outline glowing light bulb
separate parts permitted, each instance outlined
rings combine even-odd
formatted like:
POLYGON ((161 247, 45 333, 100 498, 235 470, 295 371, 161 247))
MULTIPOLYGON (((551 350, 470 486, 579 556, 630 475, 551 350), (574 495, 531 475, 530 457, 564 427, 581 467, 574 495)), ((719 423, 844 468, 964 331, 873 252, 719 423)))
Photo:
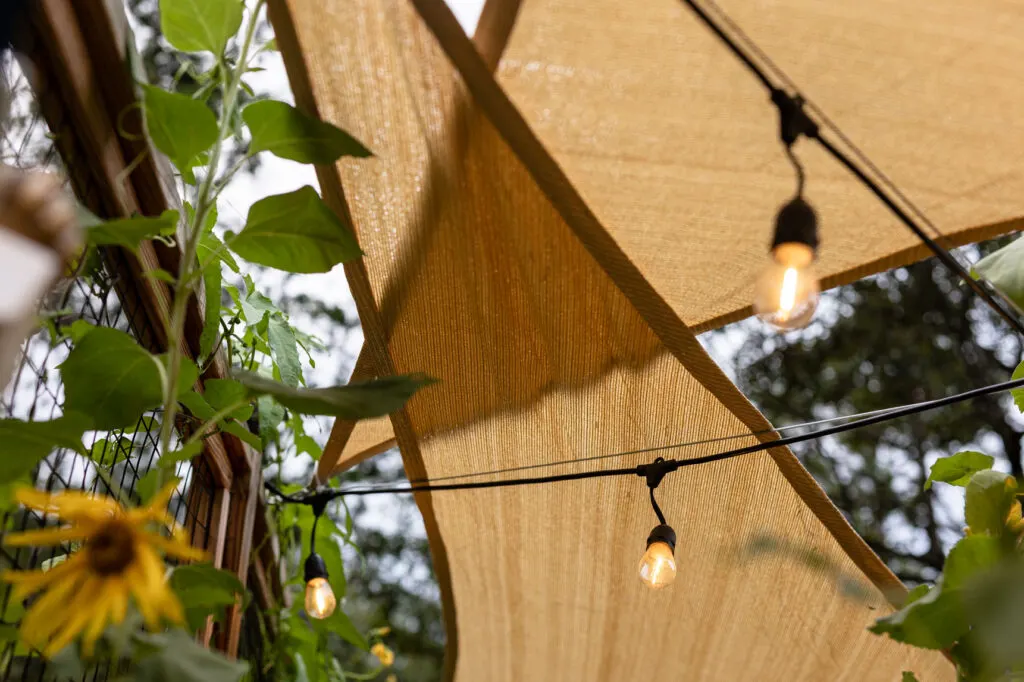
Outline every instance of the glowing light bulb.
POLYGON ((676 563, 674 558, 675 534, 672 528, 663 524, 654 528, 647 540, 647 548, 639 564, 639 577, 644 584, 653 589, 659 589, 672 584, 676 576, 676 563))
POLYGON ((337 604, 336 598, 330 585, 326 578, 316 577, 307 582, 305 597, 305 611, 311 618, 324 619, 332 615, 336 608, 337 604))
POLYGON ((665 542, 655 542, 649 546, 642 559, 639 566, 639 575, 642 582, 652 589, 659 589, 669 585, 673 582, 676 576, 676 565, 672 550, 665 542))
POLYGON ((332 589, 328 581, 328 574, 324 560, 314 551, 307 557, 304 568, 304 578, 307 583, 304 604, 306 613, 313 619, 324 619, 330 617, 336 609, 337 601, 332 589))
POLYGON ((772 253, 772 261, 759 278, 755 289, 754 310, 761 319, 779 329, 785 330, 803 327, 813 318, 818 303, 819 285, 813 267, 814 251, 810 246, 799 243, 784 243, 776 246, 772 253))
POLYGON ((797 196, 781 208, 777 216, 771 252, 771 262, 757 281, 753 305, 755 313, 764 321, 781 330, 794 329, 805 326, 813 316, 818 303, 819 283, 812 267, 818 240, 816 212, 801 196, 797 196))

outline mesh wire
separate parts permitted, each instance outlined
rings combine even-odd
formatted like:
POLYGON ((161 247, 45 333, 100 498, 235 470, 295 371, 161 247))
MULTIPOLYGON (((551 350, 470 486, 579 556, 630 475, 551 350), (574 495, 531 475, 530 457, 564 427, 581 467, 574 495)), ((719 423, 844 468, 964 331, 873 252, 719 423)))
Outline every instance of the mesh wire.
MULTIPOLYGON (((22 359, 9 385, 0 394, 0 416, 45 421, 60 416, 63 393, 58 367, 69 355, 71 343, 59 330, 78 320, 131 333, 144 346, 153 350, 147 319, 137 297, 118 276, 120 254, 101 250, 79 277, 61 282, 42 304, 47 322, 24 343, 22 359)), ((85 443, 92 453, 87 457, 66 449, 56 449, 37 466, 32 475, 35 486, 48 491, 84 490, 137 500, 136 484, 158 461, 159 411, 144 415, 133 428, 86 433, 85 443), (106 472, 106 480, 96 472, 101 469, 106 472)), ((0 82, 10 106, 0 113, 0 161, 15 168, 56 171, 67 177, 53 134, 41 114, 25 74, 12 56, 0 56, 0 82)), ((169 505, 169 512, 189 531, 193 545, 206 548, 210 542, 216 484, 208 464, 201 456, 175 467, 180 483, 169 505)), ((4 548, 3 540, 7 533, 51 525, 57 521, 30 510, 18 509, 0 517, 0 570, 26 570, 54 565, 75 549, 70 545, 46 548, 4 548)), ((0 680, 44 680, 50 677, 43 660, 5 636, 0 644, 0 680)), ((0 588, 0 615, 5 633, 10 636, 23 611, 23 604, 10 601, 7 587, 0 588)), ((100 665, 89 670, 80 679, 94 682, 108 679, 114 671, 100 665)), ((66 159, 69 173, 80 171, 73 159, 66 159)), ((58 123, 53 126, 67 135, 67 127, 58 123)))

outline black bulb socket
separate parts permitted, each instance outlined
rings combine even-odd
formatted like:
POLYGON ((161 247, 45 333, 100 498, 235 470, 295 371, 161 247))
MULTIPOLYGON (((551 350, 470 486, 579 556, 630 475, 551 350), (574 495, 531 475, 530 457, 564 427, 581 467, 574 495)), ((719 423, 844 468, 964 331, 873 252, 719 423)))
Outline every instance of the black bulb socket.
POLYGON ((674 554, 676 543, 676 534, 672 527, 666 524, 662 524, 655 527, 648 536, 647 543, 648 548, 653 544, 657 542, 662 542, 668 545, 674 554))
POLYGON ((327 579, 329 577, 324 559, 319 555, 315 553, 311 553, 307 558, 304 564, 304 579, 307 583, 314 579, 319 578, 327 579))
POLYGON ((781 244, 792 243, 804 244, 816 252, 819 243, 816 212, 801 196, 797 196, 782 207, 777 215, 774 235, 771 247, 772 251, 781 244))

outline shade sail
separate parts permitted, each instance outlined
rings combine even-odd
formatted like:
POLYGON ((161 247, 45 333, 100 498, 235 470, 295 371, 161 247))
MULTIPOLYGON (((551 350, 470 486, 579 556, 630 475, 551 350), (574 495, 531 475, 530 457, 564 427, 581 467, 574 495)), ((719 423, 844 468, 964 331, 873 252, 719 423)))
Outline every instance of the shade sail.
MULTIPOLYGON (((409 476, 445 477, 725 437, 731 445, 751 444, 766 423, 701 349, 668 295, 662 299, 559 174, 499 112, 509 103, 468 78, 472 100, 427 26, 405 0, 354 0, 339 6, 282 0, 273 3, 275 27, 300 103, 355 134, 376 153, 372 159, 345 162, 320 174, 325 197, 351 216, 367 258, 347 269, 372 352, 382 371, 424 371, 440 379, 393 418, 409 476)), ((641 478, 609 478, 539 486, 419 495, 444 602, 454 677, 459 680, 634 680, 662 678, 696 680, 894 680, 907 668, 927 680, 952 680, 953 669, 939 653, 909 649, 864 630, 902 589, 785 448, 675 473, 658 488, 662 507, 679 534, 680 579, 661 594, 644 591, 635 574, 646 536, 655 522, 641 478)), ((637 465, 652 455, 633 454, 543 469, 552 472, 637 465)), ((709 454, 723 444, 706 443, 672 451, 678 458, 709 454)), ((673 239, 681 251, 706 247, 682 230, 673 239)), ((695 307, 707 293, 702 280, 685 285, 695 307)), ((437 2, 417 1, 441 17, 437 2)))
MULTIPOLYGON (((777 115, 761 85, 680 0, 625 3, 614 0, 526 0, 498 71, 503 86, 618 242, 687 324, 703 330, 749 314, 753 281, 764 264, 775 212, 793 194, 795 181, 778 139, 777 115)), ((1024 49, 1018 30, 1024 9, 998 0, 903 3, 881 0, 840 3, 824 0, 721 1, 717 4, 913 199, 947 237, 947 247, 1021 228, 1024 211, 1024 121, 1019 78, 1024 49)), ((821 227, 820 271, 827 287, 927 256, 911 234, 815 144, 802 141, 795 147, 808 169, 807 197, 818 210, 821 227)))

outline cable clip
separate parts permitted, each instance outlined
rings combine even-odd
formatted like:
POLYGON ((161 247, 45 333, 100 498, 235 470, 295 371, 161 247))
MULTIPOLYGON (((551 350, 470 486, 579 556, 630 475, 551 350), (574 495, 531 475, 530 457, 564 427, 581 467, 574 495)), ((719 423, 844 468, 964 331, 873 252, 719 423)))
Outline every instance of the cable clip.
POLYGON ((818 125, 805 113, 804 108, 805 101, 801 95, 791 96, 781 89, 777 88, 772 90, 771 101, 778 107, 780 119, 780 137, 787 147, 792 146, 801 135, 811 138, 816 138, 818 134, 818 125))
POLYGON ((646 478, 647 485, 652 490, 658 487, 658 486, 666 474, 676 471, 679 467, 679 462, 675 460, 666 460, 661 457, 659 457, 651 463, 646 465, 641 465, 637 467, 637 475, 646 478))

